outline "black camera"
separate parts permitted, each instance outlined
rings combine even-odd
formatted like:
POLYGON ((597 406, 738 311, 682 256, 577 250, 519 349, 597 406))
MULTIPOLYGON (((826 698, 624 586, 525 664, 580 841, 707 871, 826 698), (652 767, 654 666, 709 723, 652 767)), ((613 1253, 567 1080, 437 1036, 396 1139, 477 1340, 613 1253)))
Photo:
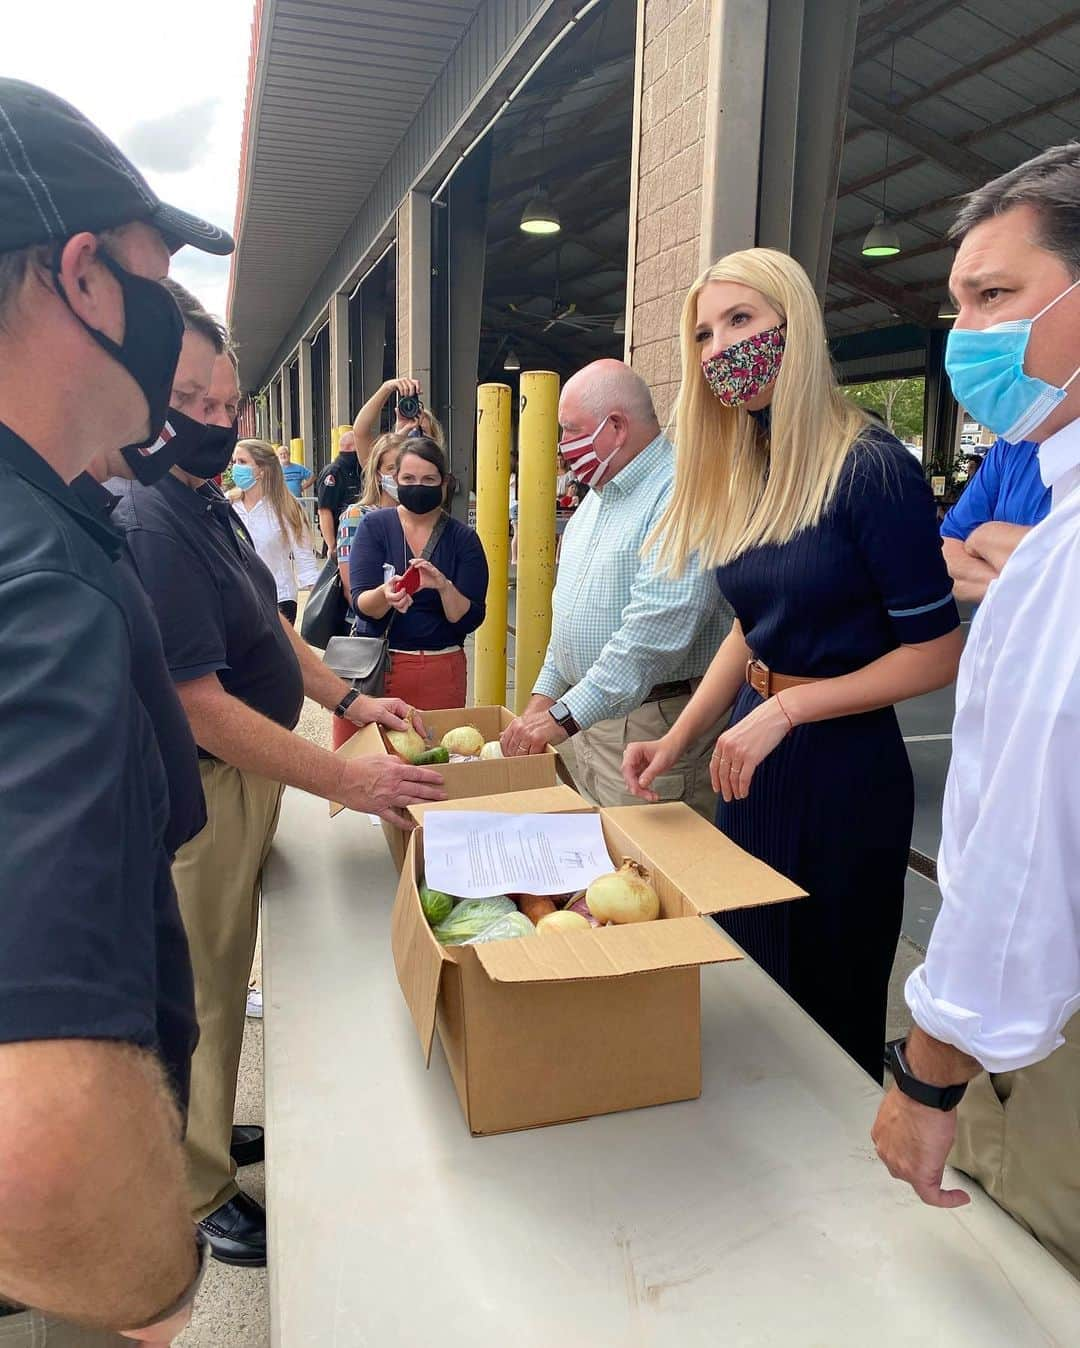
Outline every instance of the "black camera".
POLYGON ((416 420, 423 410, 423 403, 417 395, 405 395, 399 398, 397 405, 398 415, 405 420, 416 420))

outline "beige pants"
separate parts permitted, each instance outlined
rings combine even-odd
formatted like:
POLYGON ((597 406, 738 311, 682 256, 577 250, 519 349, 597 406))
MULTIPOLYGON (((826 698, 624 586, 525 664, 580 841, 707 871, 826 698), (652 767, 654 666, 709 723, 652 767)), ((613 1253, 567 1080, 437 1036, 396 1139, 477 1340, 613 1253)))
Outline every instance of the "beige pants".
POLYGON ((972 1081, 958 1111, 958 1135, 949 1161, 979 1183, 993 1199, 1023 1225, 1075 1277, 1080 1278, 1080 1019, 1078 1015, 1064 1028, 1065 1044, 1042 1062, 1015 1072, 979 1076, 972 1081))
POLYGON ((132 1341, 112 1332, 82 1328, 43 1315, 35 1310, 14 1316, 0 1318, 0 1348, 118 1348, 122 1345, 132 1348, 132 1341))
MULTIPOLYGON (((608 806, 644 803, 627 791, 622 775, 622 761, 625 748, 631 742, 655 740, 666 734, 689 701, 689 695, 644 704, 627 716, 601 721, 576 735, 572 740, 576 764, 574 776, 577 790, 593 804, 608 806)), ((709 763, 717 738, 727 724, 726 716, 692 746, 688 754, 652 784, 662 801, 683 801, 712 823, 715 817, 716 797, 710 784, 709 763)))
POLYGON ((280 784, 216 761, 201 760, 200 767, 209 823, 177 853, 172 873, 191 951, 200 1039, 193 1060, 186 1147, 194 1218, 199 1221, 238 1193, 230 1150, 237 1078, 245 1021, 247 992, 255 945, 262 869, 276 829, 282 788, 280 784))

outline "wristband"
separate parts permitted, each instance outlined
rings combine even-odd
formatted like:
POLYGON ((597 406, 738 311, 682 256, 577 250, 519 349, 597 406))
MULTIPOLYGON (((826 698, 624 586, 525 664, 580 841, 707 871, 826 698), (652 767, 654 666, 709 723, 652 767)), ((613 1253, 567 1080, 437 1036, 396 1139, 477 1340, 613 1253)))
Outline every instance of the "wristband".
POLYGON ((193 1279, 176 1300, 142 1324, 131 1326, 124 1332, 129 1333, 147 1330, 170 1319, 193 1303, 201 1287, 211 1255, 210 1243, 200 1228, 195 1226, 195 1239, 198 1256, 198 1266, 193 1279))
POLYGON ((793 722, 790 716, 781 702, 779 693, 774 693, 774 699, 788 723, 789 727, 789 731, 793 732, 795 727, 793 722))
POLYGON ((355 701, 360 695, 359 691, 354 688, 350 688, 343 697, 333 712, 334 716, 344 719, 348 710, 355 701))

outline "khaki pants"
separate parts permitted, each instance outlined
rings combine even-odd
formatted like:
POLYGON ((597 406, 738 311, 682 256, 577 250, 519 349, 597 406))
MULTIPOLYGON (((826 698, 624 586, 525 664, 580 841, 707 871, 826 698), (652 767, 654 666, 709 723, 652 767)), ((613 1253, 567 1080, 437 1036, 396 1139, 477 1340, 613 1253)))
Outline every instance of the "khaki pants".
POLYGON ((172 873, 191 951, 200 1039, 193 1059, 186 1147, 194 1218, 199 1221, 238 1193, 230 1150, 237 1077, 244 1029, 247 991, 256 940, 261 874, 277 825, 282 785, 214 760, 199 761, 209 820, 203 830, 177 853, 172 873))
MULTIPOLYGON (((576 735, 572 741, 576 763, 574 775, 577 790, 594 805, 611 806, 644 803, 626 790, 622 774, 623 753, 628 743, 655 740, 666 734, 689 701, 689 694, 644 704, 627 716, 601 721, 576 735)), ((717 739, 727 724, 726 716, 690 747, 686 756, 653 782, 653 788, 662 801, 683 801, 713 824, 715 818, 716 796, 710 783, 709 762, 717 739)))
POLYGON ((35 1310, 10 1317, 0 1318, 0 1348, 118 1348, 122 1345, 132 1348, 132 1341, 112 1332, 82 1328, 45 1316, 35 1310))
POLYGON ((972 1081, 958 1111, 958 1134, 949 1162, 978 1182, 993 1199, 1023 1225, 1075 1277, 1080 1278, 1080 1019, 1077 1015, 1064 1028, 1065 1043, 1044 1061, 1015 1072, 979 1076, 972 1081))

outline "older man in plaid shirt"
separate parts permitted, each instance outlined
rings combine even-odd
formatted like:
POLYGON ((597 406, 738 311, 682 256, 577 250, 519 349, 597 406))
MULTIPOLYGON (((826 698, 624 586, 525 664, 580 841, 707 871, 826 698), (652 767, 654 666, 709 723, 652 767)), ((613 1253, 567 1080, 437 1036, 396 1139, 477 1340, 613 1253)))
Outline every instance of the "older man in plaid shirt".
MULTIPOLYGON (((593 488, 566 527, 554 596, 552 637, 528 707, 502 734, 502 749, 507 756, 535 753, 573 737, 578 790, 597 805, 641 803, 626 791, 620 768, 626 743, 660 738, 678 717, 734 620, 712 577, 691 564, 677 580, 657 571, 655 552, 641 556, 643 543, 667 505, 674 477, 674 450, 661 431, 647 385, 621 361, 605 360, 587 366, 566 383, 560 402, 561 450, 576 476, 593 488)), ((716 806, 709 775, 709 758, 724 723, 719 723, 692 746, 686 757, 652 785, 662 800, 683 800, 712 822, 716 806)))

